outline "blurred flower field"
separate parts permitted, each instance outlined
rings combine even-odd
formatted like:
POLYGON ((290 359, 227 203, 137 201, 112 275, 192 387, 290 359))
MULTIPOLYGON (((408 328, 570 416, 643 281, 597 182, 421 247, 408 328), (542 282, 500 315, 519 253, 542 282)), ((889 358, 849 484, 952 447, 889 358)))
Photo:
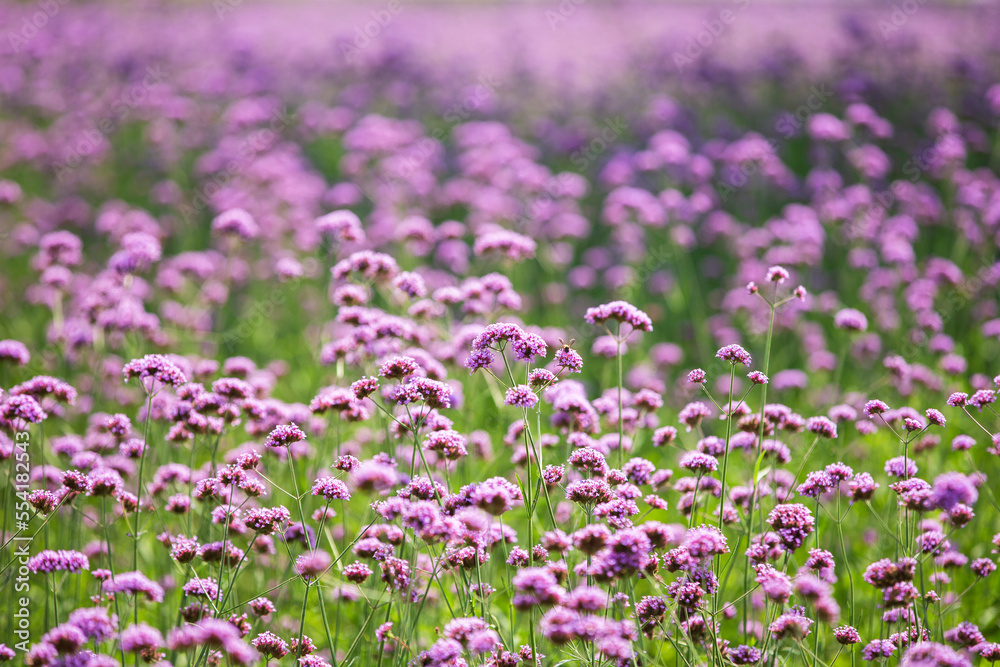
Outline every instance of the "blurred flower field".
POLYGON ((464 8, 389 3, 330 7, 220 1, 208 6, 51 2, 0 5, 6 36, 0 43, 0 499, 0 663, 76 667, 237 665, 495 667, 758 665, 964 667, 1000 662, 1000 412, 1000 258, 1000 18, 994 8, 891 4, 862 8, 583 4, 464 8))

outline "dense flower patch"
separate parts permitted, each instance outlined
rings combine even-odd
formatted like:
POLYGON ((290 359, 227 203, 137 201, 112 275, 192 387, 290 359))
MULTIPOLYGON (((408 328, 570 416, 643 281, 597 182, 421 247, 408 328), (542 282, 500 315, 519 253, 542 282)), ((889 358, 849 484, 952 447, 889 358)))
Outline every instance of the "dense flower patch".
POLYGON ((203 37, 210 60, 193 59, 190 36, 171 36, 89 6, 63 9, 41 30, 6 47, 15 64, 0 70, 0 224, 4 230, 0 364, 2 661, 33 665, 475 665, 843 665, 874 660, 914 667, 983 665, 1000 660, 998 553, 1000 278, 1000 67, 992 51, 916 79, 900 46, 850 23, 843 56, 819 74, 832 95, 797 113, 817 84, 780 53, 732 69, 705 58, 678 76, 666 51, 632 50, 649 64, 598 93, 522 73, 523 96, 467 87, 460 66, 430 65, 387 50, 345 63, 327 54, 273 57, 242 42, 203 37), (580 104, 572 114, 545 104, 559 90, 580 104), (868 59, 873 50, 900 57, 887 73, 868 59), (102 26, 120 29, 121 41, 90 39, 102 26))

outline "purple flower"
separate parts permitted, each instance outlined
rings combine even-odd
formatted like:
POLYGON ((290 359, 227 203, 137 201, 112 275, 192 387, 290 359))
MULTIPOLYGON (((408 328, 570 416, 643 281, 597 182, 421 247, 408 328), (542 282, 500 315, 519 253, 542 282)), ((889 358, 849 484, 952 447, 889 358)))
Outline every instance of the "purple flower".
POLYGON ((512 509, 515 503, 523 503, 523 495, 518 487, 502 477, 493 477, 477 484, 471 494, 470 499, 473 504, 493 515, 498 516, 512 509))
POLYGON ((212 231, 221 235, 231 234, 247 240, 256 239, 260 230, 254 219, 247 211, 239 208, 234 208, 223 212, 213 219, 211 226, 212 231))
POLYGON ((859 633, 853 626, 841 626, 834 629, 833 634, 840 645, 849 645, 859 643, 862 641, 859 633))
POLYGON ((774 636, 777 640, 786 639, 800 640, 810 634, 810 629, 814 621, 797 612, 793 610, 782 614, 773 622, 770 625, 768 629, 774 636))
POLYGON ((949 397, 946 402, 949 407, 963 407, 968 404, 969 394, 962 392, 954 392, 949 397))
POLYGON ((692 428, 696 427, 701 423, 703 419, 711 414, 711 410, 705 403, 695 401, 688 404, 678 413, 678 420, 687 426, 687 431, 690 432, 692 428))
POLYGON ((880 400, 875 399, 867 401, 863 410, 864 414, 870 419, 876 415, 880 415, 886 412, 890 409, 886 403, 880 400))
POLYGON ((545 606, 560 603, 565 593, 564 589, 559 586, 555 575, 546 568, 534 567, 521 569, 513 578, 511 582, 515 592, 512 603, 515 608, 521 611, 526 611, 536 606, 545 606))
POLYGON ((735 648, 727 650, 726 657, 735 665, 753 665, 758 663, 762 656, 761 650, 747 645, 740 645, 735 648))
POLYGON ((879 486, 874 480, 870 474, 866 472, 861 472, 849 484, 852 501, 857 502, 871 499, 879 486))
POLYGON ((429 434, 423 445, 425 450, 437 452, 447 460, 456 460, 468 454, 466 438, 462 434, 450 429, 445 430, 433 431, 429 434))
POLYGON ((543 339, 536 334, 523 332, 520 338, 514 339, 511 344, 511 348, 514 354, 516 360, 530 363, 534 361, 535 357, 545 357, 547 353, 547 346, 543 339))
POLYGON ((705 371, 699 368, 700 369, 695 369, 689 372, 687 378, 688 382, 695 384, 703 384, 706 380, 706 375, 705 371))
POLYGON ((981 578, 985 578, 991 575, 997 569, 997 565, 991 560, 987 558, 978 558, 970 563, 970 568, 977 577, 981 578))
POLYGON ((577 351, 572 349, 560 348, 556 353, 554 357, 554 363, 557 368, 566 370, 572 373, 578 373, 582 371, 583 365, 583 360, 581 356, 577 351))
POLYGON ((936 409, 930 408, 925 411, 925 415, 929 423, 937 426, 944 427, 946 423, 946 420, 942 413, 936 409))
POLYGON ((774 282, 780 284, 784 282, 790 277, 789 271, 780 266, 776 265, 768 268, 765 277, 765 282, 774 282))
POLYGON ((819 436, 831 439, 837 438, 837 428, 835 422, 824 416, 814 416, 806 420, 805 429, 819 436))
POLYGON ((599 478, 592 478, 588 479, 575 481, 566 486, 566 499, 582 505, 590 505, 607 502, 612 498, 612 491, 606 480, 599 478))
POLYGON ((340 480, 330 476, 318 478, 313 484, 311 493, 316 496, 320 496, 328 500, 350 500, 351 495, 345 483, 340 480))
POLYGON ((415 373, 420 367, 417 361, 411 357, 403 356, 395 356, 382 363, 379 369, 379 375, 388 379, 402 379, 415 373))
POLYGON ((268 631, 264 631, 256 636, 250 643, 259 653, 267 658, 280 659, 289 653, 289 644, 276 635, 268 631))
POLYGON ((362 241, 365 237, 360 219, 352 211, 344 209, 331 212, 316 219, 313 223, 322 235, 330 237, 342 242, 362 241))
MULTIPOLYGON (((76 654, 87 640, 82 631, 74 625, 66 623, 55 627, 50 630, 43 635, 39 644, 43 646, 48 646, 55 650, 59 655, 69 655, 76 654)), ((36 660, 29 659, 25 660, 27 664, 35 664, 36 660)))
POLYGON ((911 457, 898 456, 887 460, 884 466, 884 472, 891 477, 904 478, 914 477, 918 473, 918 468, 915 462, 911 457))
POLYGON ((709 558, 716 555, 726 554, 730 551, 726 538, 718 528, 703 525, 691 529, 686 534, 682 545, 693 558, 700 559, 709 558))
POLYGON ((48 416, 36 399, 31 396, 25 395, 19 396, 10 396, 2 403, 0 403, 0 417, 9 422, 13 422, 19 420, 25 423, 35 424, 40 423, 45 420, 48 416))
POLYGON ((138 571, 132 572, 119 573, 110 578, 106 579, 102 582, 102 590, 106 593, 125 593, 134 595, 143 594, 150 601, 159 603, 163 601, 164 595, 163 588, 138 571))
POLYGON ((714 472, 718 469, 718 460, 713 456, 697 451, 690 451, 683 454, 678 464, 684 468, 700 474, 706 474, 714 472))
POLYGON ((88 639, 100 643, 109 639, 117 632, 118 622, 118 616, 111 614, 102 607, 82 607, 70 612, 67 622, 79 628, 88 639))
POLYGON ((381 282, 389 281, 398 273, 399 269, 397 262, 390 256, 384 253, 375 252, 368 250, 364 250, 355 253, 337 263, 331 270, 332 276, 338 280, 343 280, 356 273, 362 280, 381 282))
POLYGON ((165 643, 162 634, 156 629, 144 623, 139 623, 128 627, 122 633, 120 639, 120 649, 126 653, 153 652, 163 647, 165 643))
POLYGON ((946 472, 935 478, 932 488, 932 499, 935 507, 949 512, 956 504, 974 505, 978 497, 978 492, 970 477, 958 472, 946 472))
POLYGON ((927 641, 923 641, 914 644, 903 654, 900 663, 900 667, 971 667, 971 662, 966 656, 945 645, 927 641))
POLYGON ((135 359, 124 365, 122 372, 126 382, 130 379, 136 377, 143 381, 143 386, 150 392, 157 381, 164 385, 177 387, 187 382, 187 378, 178 366, 163 355, 155 354, 149 354, 141 358, 135 359))
POLYGON ((19 341, 10 339, 0 340, 0 362, 10 362, 23 367, 29 363, 31 356, 26 346, 19 341))
POLYGON ((383 642, 392 636, 392 632, 393 622, 385 622, 378 627, 375 632, 375 637, 379 642, 383 642))
POLYGON ((330 566, 332 562, 331 556, 324 551, 320 550, 315 550, 298 556, 295 563, 295 569, 305 580, 310 581, 323 574, 330 566))
POLYGON ((513 261, 518 262, 534 257, 537 246, 536 242, 528 237, 509 230, 498 230, 479 235, 474 244, 473 251, 476 256, 493 253, 500 254, 513 261))
POLYGON ((665 426, 654 431, 652 438, 652 442, 654 446, 660 447, 668 445, 673 442, 677 435, 677 429, 671 426, 665 426))
POLYGON ((358 400, 364 399, 377 391, 380 383, 376 377, 365 376, 351 384, 351 389, 358 400))
POLYGON ((894 654, 896 646, 891 641, 876 639, 866 645, 862 651, 862 656, 863 660, 868 661, 882 660, 890 657, 894 654))
POLYGON ((367 565, 360 562, 355 562, 344 567, 343 572, 344 575, 347 580, 358 584, 363 583, 371 576, 372 572, 371 568, 367 565))
POLYGON ((270 535, 286 524, 290 519, 290 514, 288 510, 282 506, 278 506, 274 508, 254 508, 246 511, 243 517, 243 521, 247 527, 261 535, 270 535))
POLYGON ((528 409, 534 408, 538 402, 538 397, 530 387, 526 385, 516 385, 506 391, 504 401, 507 406, 520 407, 528 409))
POLYGON ((77 395, 76 389, 66 382, 57 378, 42 375, 35 377, 10 389, 10 396, 17 396, 25 395, 40 399, 46 396, 51 396, 55 399, 70 405, 74 405, 77 395))

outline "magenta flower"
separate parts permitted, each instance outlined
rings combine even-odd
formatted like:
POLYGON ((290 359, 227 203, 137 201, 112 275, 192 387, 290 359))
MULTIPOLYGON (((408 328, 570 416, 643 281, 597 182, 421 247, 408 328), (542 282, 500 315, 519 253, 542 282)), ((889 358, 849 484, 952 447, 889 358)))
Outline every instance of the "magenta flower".
POLYGON ((648 315, 631 304, 624 301, 613 301, 596 307, 589 308, 585 314, 585 321, 591 324, 606 325, 608 321, 614 320, 622 324, 628 324, 632 330, 652 332, 652 322, 648 315))
POLYGON ((748 367, 752 362, 751 356, 747 352, 742 346, 735 344, 730 344, 719 349, 715 356, 721 360, 728 361, 734 365, 738 363, 748 367))
POLYGON ((280 447, 287 447, 292 444, 306 439, 306 434, 294 423, 277 425, 269 434, 265 442, 266 446, 275 448, 280 447))
POLYGON ((164 385, 177 387, 187 382, 187 378, 178 366, 163 355, 155 354, 150 354, 141 358, 130 361, 123 367, 122 371, 126 382, 133 377, 141 379, 147 391, 151 391, 157 381, 164 385))
POLYGON ((504 402, 507 406, 520 407, 528 409, 534 408, 538 402, 538 397, 530 387, 526 385, 517 385, 506 390, 504 402))

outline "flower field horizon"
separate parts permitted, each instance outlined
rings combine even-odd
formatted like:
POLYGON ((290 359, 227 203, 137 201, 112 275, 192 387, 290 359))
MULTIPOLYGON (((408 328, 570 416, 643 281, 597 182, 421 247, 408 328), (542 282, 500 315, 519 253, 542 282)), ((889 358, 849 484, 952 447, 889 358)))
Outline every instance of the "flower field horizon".
POLYGON ((6 36, 0 44, 0 480, 0 663, 61 667, 296 665, 303 667, 830 666, 976 667, 1000 662, 1000 415, 995 404, 1000 385, 1000 13, 993 6, 898 2, 860 7, 737 2, 709 5, 565 2, 539 5, 244 3, 51 3, 0 4, 6 36))

